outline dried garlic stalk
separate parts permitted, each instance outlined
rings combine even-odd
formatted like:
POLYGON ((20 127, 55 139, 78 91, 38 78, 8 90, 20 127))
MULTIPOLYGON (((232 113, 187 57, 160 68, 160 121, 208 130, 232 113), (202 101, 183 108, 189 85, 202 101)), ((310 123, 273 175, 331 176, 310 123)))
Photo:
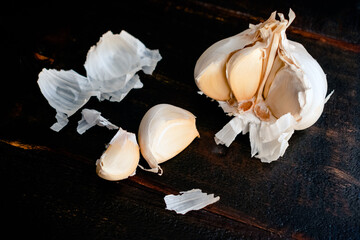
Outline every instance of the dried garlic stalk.
POLYGON ((39 75, 38 84, 42 93, 49 103, 57 112, 56 116, 57 122, 50 128, 56 131, 60 131, 68 122, 68 118, 83 106, 92 96, 96 96, 100 100, 121 101, 128 93, 133 88, 140 88, 143 86, 136 72, 141 70, 147 74, 152 73, 161 57, 158 50, 150 50, 146 48, 144 44, 123 30, 120 34, 114 34, 109 31, 102 36, 96 46, 92 46, 87 55, 85 66, 87 76, 84 77, 72 70, 66 71, 65 70, 43 69, 39 75))
POLYGON ((294 12, 290 9, 288 21, 279 13, 280 20, 276 20, 276 12, 273 12, 268 20, 257 25, 252 25, 246 30, 236 35, 222 40, 212 45, 201 55, 196 64, 194 74, 198 88, 209 97, 218 101, 224 112, 231 116, 235 116, 215 137, 216 142, 229 146, 238 134, 249 132, 252 152, 252 156, 259 158, 264 162, 270 162, 276 160, 283 155, 288 145, 288 141, 295 130, 301 130, 309 127, 315 123, 321 114, 326 101, 327 83, 326 77, 321 67, 304 48, 301 44, 287 39, 285 31, 295 18, 294 12))

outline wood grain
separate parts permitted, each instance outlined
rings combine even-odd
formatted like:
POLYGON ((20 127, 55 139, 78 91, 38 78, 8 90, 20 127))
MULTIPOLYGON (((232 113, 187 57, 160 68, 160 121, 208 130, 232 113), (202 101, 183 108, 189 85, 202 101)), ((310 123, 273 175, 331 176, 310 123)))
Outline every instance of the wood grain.
POLYGON ((0 40, 4 45, 3 55, 7 60, 3 68, 3 92, 10 93, 1 95, 0 144, 1 175, 3 184, 2 207, 6 223, 3 227, 4 233, 11 232, 14 239, 26 236, 41 239, 360 239, 360 143, 359 127, 360 100, 359 11, 355 1, 339 5, 328 4, 326 8, 308 1, 202 1, 188 0, 179 2, 159 0, 122 3, 91 3, 81 6, 71 6, 57 3, 10 5, 2 10, 0 25, 4 34, 0 40), (295 133, 284 156, 274 163, 264 164, 251 156, 248 135, 240 135, 229 148, 215 144, 213 137, 229 120, 216 103, 199 94, 193 79, 194 65, 201 53, 214 42, 242 31, 251 23, 255 24, 268 18, 272 11, 277 10, 286 14, 290 6, 298 15, 288 32, 288 38, 302 43, 323 68, 327 76, 329 91, 335 90, 318 122, 310 128, 295 133), (95 172, 95 162, 115 132, 96 126, 82 135, 77 134, 76 126, 81 117, 79 112, 73 115, 68 126, 58 133, 48 129, 55 121, 55 112, 41 95, 36 82, 41 68, 73 69, 84 75, 84 63, 88 49, 108 30, 118 33, 123 29, 136 36, 151 49, 158 49, 163 57, 152 76, 140 73, 144 88, 131 91, 121 103, 103 102, 92 99, 85 106, 99 111, 113 123, 129 131, 136 133, 142 117, 149 108, 158 103, 170 103, 189 110, 196 116, 200 137, 175 158, 163 164, 164 176, 138 170, 135 176, 122 181, 110 182, 100 179, 95 172), (181 215, 165 209, 164 195, 199 188, 220 197, 220 201, 201 210, 181 215))

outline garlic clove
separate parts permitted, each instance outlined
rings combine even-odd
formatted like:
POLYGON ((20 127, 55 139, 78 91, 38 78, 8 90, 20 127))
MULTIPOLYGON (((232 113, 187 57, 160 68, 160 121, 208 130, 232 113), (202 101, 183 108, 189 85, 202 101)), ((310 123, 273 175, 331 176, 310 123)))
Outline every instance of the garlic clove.
POLYGON ((304 46, 299 43, 293 41, 287 40, 283 45, 286 51, 289 55, 294 63, 294 65, 298 67, 298 73, 303 84, 305 91, 299 93, 299 102, 302 108, 300 115, 300 119, 294 126, 295 130, 302 130, 307 128, 313 125, 320 117, 323 111, 324 106, 327 100, 326 94, 328 89, 326 76, 323 70, 319 64, 307 51, 304 46))
POLYGON ((168 104, 158 104, 149 109, 141 121, 138 134, 139 142, 141 153, 152 169, 158 168, 158 164, 166 161, 174 157, 186 148, 199 134, 196 128, 195 120, 195 116, 187 110, 168 104))
POLYGON ((196 63, 194 71, 194 75, 195 81, 199 89, 205 94, 209 97, 219 101, 225 101, 231 98, 231 92, 224 72, 226 67, 226 62, 228 59, 228 54, 232 52, 242 48, 249 44, 253 41, 253 36, 248 34, 253 30, 250 29, 248 30, 236 35, 219 41, 210 46, 200 57, 196 63))
POLYGON ((274 60, 272 67, 265 84, 263 91, 263 97, 266 98, 268 94, 270 86, 271 86, 278 71, 285 65, 283 61, 280 59, 279 55, 277 55, 274 60))
POLYGON ((114 181, 125 179, 132 175, 136 170, 140 158, 140 154, 139 147, 137 143, 135 134, 127 132, 120 128, 119 130, 110 142, 109 145, 98 161, 96 163, 96 173, 102 178, 107 180, 114 181))
POLYGON ((265 101, 271 112, 276 118, 280 118, 283 115, 290 112, 296 119, 299 119, 301 110, 299 99, 299 93, 304 92, 305 90, 302 83, 298 77, 289 67, 283 69, 277 73, 271 86, 267 97, 265 101))
POLYGON ((226 66, 226 71, 229 85, 234 95, 238 102, 251 99, 255 94, 257 90, 260 83, 262 71, 263 53, 262 49, 257 43, 255 46, 249 47, 239 51, 235 52, 230 58, 226 66))
POLYGON ((215 62, 210 64, 206 69, 202 75, 197 79, 196 83, 198 88, 205 94, 209 97, 217 100, 224 101, 230 99, 231 92, 227 81, 224 69, 225 67, 225 60, 220 62, 215 62))

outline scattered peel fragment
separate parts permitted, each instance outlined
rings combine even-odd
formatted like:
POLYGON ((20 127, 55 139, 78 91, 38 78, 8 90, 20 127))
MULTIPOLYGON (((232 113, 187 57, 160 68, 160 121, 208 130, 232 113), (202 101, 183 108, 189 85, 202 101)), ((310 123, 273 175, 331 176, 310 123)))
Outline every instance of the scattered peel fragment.
POLYGON ((99 112, 93 109, 88 109, 86 108, 82 110, 82 119, 78 122, 77 133, 82 134, 86 131, 92 127, 96 125, 100 126, 104 126, 111 130, 114 129, 119 129, 119 127, 113 124, 103 117, 101 116, 101 112, 99 112))
POLYGON ((104 34, 96 45, 91 47, 87 55, 85 66, 87 77, 81 75, 72 70, 67 70, 44 69, 39 73, 38 84, 42 93, 49 103, 57 112, 56 116, 57 122, 50 128, 55 131, 60 131, 68 122, 68 118, 86 104, 91 97, 95 96, 100 100, 121 101, 128 93, 132 89, 140 88, 143 86, 138 75, 135 74, 140 70, 147 74, 151 75, 161 57, 158 50, 148 50, 142 42, 123 30, 120 34, 114 34, 110 31, 104 34))
POLYGON ((176 213, 181 214, 185 214, 190 211, 193 210, 198 210, 203 208, 220 200, 220 196, 214 197, 214 194, 211 194, 203 193, 201 189, 193 189, 188 191, 180 192, 180 195, 174 195, 172 194, 164 196, 164 200, 166 204, 166 209, 169 210, 174 210, 176 213))

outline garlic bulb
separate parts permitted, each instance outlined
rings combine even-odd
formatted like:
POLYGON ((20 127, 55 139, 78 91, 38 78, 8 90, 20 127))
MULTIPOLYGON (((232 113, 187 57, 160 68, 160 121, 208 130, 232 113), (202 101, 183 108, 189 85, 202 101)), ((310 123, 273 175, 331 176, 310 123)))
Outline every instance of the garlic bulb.
POLYGON ((98 161, 96 163, 96 171, 98 175, 102 178, 107 180, 114 181, 121 180, 127 178, 132 175, 134 175, 140 158, 140 154, 139 147, 137 143, 135 134, 127 132, 120 128, 116 134, 112 139, 109 144, 109 145, 98 161))
POLYGON ((276 20, 276 12, 273 12, 268 20, 257 25, 250 25, 248 29, 236 35, 220 41, 212 45, 201 55, 196 64, 194 72, 195 81, 199 89, 209 97, 217 100, 224 111, 235 118, 228 123, 215 137, 216 142, 229 146, 237 134, 249 132, 253 157, 255 155, 264 162, 270 162, 277 159, 283 155, 288 145, 288 141, 295 130, 300 130, 308 128, 316 122, 321 114, 326 101, 327 83, 326 77, 321 67, 304 48, 301 44, 287 39, 285 31, 295 18, 294 12, 290 9, 288 21, 279 13, 280 20, 276 20))
POLYGON ((195 121, 195 116, 187 110, 168 104, 158 104, 148 110, 142 119, 140 124, 138 134, 140 149, 142 155, 148 163, 150 167, 156 171, 160 169, 159 164, 172 158, 185 149, 199 134, 196 128, 195 121))

